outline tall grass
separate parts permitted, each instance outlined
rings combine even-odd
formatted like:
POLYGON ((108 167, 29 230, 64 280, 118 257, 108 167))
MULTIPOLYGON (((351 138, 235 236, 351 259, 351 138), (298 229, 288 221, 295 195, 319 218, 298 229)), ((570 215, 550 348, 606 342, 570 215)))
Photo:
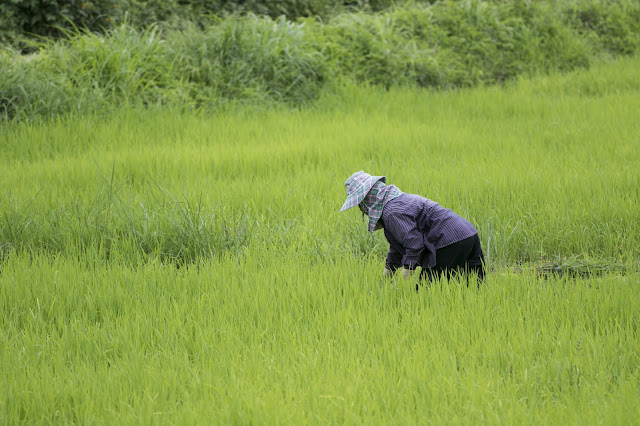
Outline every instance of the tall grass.
POLYGON ((164 110, 125 109, 106 120, 101 116, 66 119, 31 125, 12 124, 2 127, 3 163, 0 233, 3 253, 11 250, 69 254, 99 247, 105 252, 123 245, 134 252, 184 264, 253 246, 289 254, 303 252, 322 261, 349 253, 383 255, 387 244, 358 232, 358 218, 335 213, 343 193, 342 182, 354 171, 362 169, 385 174, 404 191, 423 194, 469 218, 479 230, 491 263, 536 262, 576 256, 629 263, 637 259, 639 243, 637 228, 638 151, 636 147, 638 94, 637 59, 580 73, 523 81, 502 89, 492 88, 460 93, 427 93, 405 90, 379 91, 355 87, 323 97, 315 110, 297 111, 230 108, 224 112, 179 114, 164 110))
POLYGON ((316 98, 321 87, 325 73, 322 55, 313 49, 304 24, 296 24, 281 18, 274 20, 250 16, 244 19, 226 20, 202 31, 192 24, 168 37, 167 44, 167 53, 175 62, 183 79, 190 87, 190 98, 202 105, 217 99, 257 99, 262 102, 276 101, 299 104, 316 98))
POLYGON ((231 16, 202 23, 182 22, 171 25, 152 25, 139 29, 126 22, 116 26, 103 36, 84 31, 68 32, 66 40, 40 43, 37 53, 26 58, 8 50, 0 52, 0 119, 34 119, 81 111, 92 112, 116 109, 123 104, 164 105, 179 111, 197 108, 216 109, 222 104, 239 102, 266 105, 281 104, 295 107, 313 104, 327 88, 339 86, 345 81, 384 87, 462 88, 506 83, 518 77, 587 68, 602 60, 637 53, 640 45, 640 7, 636 1, 592 2, 526 2, 444 1, 426 5, 409 5, 376 13, 343 13, 323 20, 310 18, 293 22, 281 17, 231 16))
POLYGON ((575 73, 524 79, 506 85, 455 92, 433 92, 352 85, 322 94, 314 109, 228 107, 214 113, 125 106, 112 114, 80 114, 35 122, 9 122, 0 127, 0 373, 0 423, 203 423, 438 423, 633 424, 639 418, 638 291, 640 151, 637 146, 640 83, 637 58, 575 73), (382 174, 404 191, 422 194, 467 217, 479 229, 490 272, 480 290, 461 282, 435 283, 416 292, 414 282, 379 286, 386 245, 380 234, 369 235, 357 212, 337 213, 344 199, 344 179, 359 169, 382 174), (549 274, 541 277, 534 267, 555 262, 572 270, 578 261, 591 267, 592 274, 549 274))

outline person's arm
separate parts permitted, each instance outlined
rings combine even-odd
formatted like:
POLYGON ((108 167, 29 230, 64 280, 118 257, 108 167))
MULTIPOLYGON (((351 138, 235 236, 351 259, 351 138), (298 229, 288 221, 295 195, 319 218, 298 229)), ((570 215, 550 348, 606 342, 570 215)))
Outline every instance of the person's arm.
POLYGON ((402 248, 404 253, 400 262, 404 266, 403 271, 403 278, 409 278, 420 262, 424 248, 424 238, 421 232, 418 230, 417 225, 413 219, 405 214, 398 213, 389 215, 385 221, 385 230, 390 236, 389 240, 394 239, 402 248))
POLYGON ((389 250, 386 259, 385 266, 385 270, 389 271, 389 276, 393 274, 398 268, 402 266, 402 261, 404 250, 401 244, 396 240, 394 236, 385 229, 384 232, 386 238, 389 244, 389 250))

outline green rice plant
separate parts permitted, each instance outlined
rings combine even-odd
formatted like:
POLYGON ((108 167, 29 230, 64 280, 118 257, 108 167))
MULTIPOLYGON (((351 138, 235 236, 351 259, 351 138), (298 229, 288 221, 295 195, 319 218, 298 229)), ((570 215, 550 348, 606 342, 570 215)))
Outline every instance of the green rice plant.
POLYGON ((638 129, 634 116, 638 86, 635 59, 567 75, 521 80, 505 87, 453 93, 424 92, 398 88, 389 90, 351 86, 343 94, 325 95, 314 109, 296 110, 231 107, 214 113, 196 112, 177 114, 171 110, 126 108, 106 119, 102 115, 73 117, 41 123, 12 123, 3 127, 3 187, 12 189, 0 198, 0 208, 10 220, 0 220, 1 245, 7 249, 67 255, 76 252, 102 253, 106 259, 114 252, 139 259, 154 257, 169 263, 192 263, 233 253, 240 255, 250 246, 287 256, 303 253, 318 262, 334 261, 342 256, 383 259, 386 244, 380 234, 371 239, 356 216, 336 214, 343 195, 342 181, 355 170, 365 169, 384 174, 404 191, 422 194, 467 217, 479 230, 490 267, 576 256, 632 263, 638 254, 637 209, 634 137, 638 129), (598 158, 598 167, 584 167, 598 158))
POLYGON ((426 91, 408 87, 347 85, 322 93, 313 108, 226 106, 217 110, 177 111, 160 106, 125 105, 109 114, 78 112, 53 119, 5 122, 0 128, 0 423, 190 423, 293 423, 634 424, 640 416, 637 387, 640 382, 638 292, 640 184, 637 112, 640 108, 639 58, 629 58, 574 72, 522 78, 497 86, 455 91, 426 91), (480 288, 455 278, 423 285, 416 293, 415 280, 380 284, 386 244, 380 233, 370 236, 358 211, 338 212, 345 196, 343 181, 360 169, 383 175, 403 191, 423 195, 469 219, 477 228, 487 257, 488 275, 480 288))
POLYGON ((142 246, 148 254, 157 253, 162 261, 175 262, 178 267, 194 263, 204 258, 217 257, 226 252, 239 252, 245 247, 250 238, 247 215, 231 218, 230 214, 224 215, 217 210, 217 205, 209 212, 201 201, 191 202, 186 196, 181 200, 176 198, 165 190, 160 189, 164 197, 164 201, 159 204, 157 212, 150 212, 143 208, 145 216, 144 228, 140 229, 142 224, 131 219, 133 243, 133 249, 142 246))
POLYGON ((33 228, 31 203, 13 210, 4 210, 3 219, 2 233, 0 237, 0 261, 3 261, 7 256, 9 252, 23 248, 22 244, 34 238, 32 232, 38 233, 33 228))
POLYGON ((350 219, 350 224, 343 232, 340 236, 341 240, 339 246, 341 249, 341 255, 350 255, 359 258, 371 258, 375 257, 379 259, 384 257, 388 248, 386 240, 378 233, 371 234, 367 232, 363 232, 363 227, 367 227, 361 221, 350 219))
MULTIPOLYGON (((186 195, 177 197, 155 183, 146 187, 146 194, 133 196, 130 182, 117 182, 113 173, 102 184, 98 184, 88 193, 75 195, 66 204, 43 207, 40 193, 23 204, 5 204, 2 224, 0 228, 0 263, 13 252, 45 253, 55 256, 94 253, 102 257, 104 261, 136 264, 153 258, 180 267, 195 264, 202 259, 218 257, 227 252, 241 251, 250 239, 249 219, 247 214, 238 214, 214 207, 209 209, 199 200, 193 201, 186 195), (41 213, 34 212, 37 204, 41 213)), ((10 195, 7 200, 17 202, 10 195)))
POLYGON ((227 260, 213 261, 195 269, 167 269, 154 262, 135 268, 98 266, 89 270, 75 259, 37 256, 31 260, 12 256, 0 277, 0 315, 3 362, 0 367, 5 383, 0 392, 2 420, 8 423, 38 421, 132 423, 143 422, 199 423, 203 416, 214 423, 290 421, 411 423, 427 418, 434 422, 560 422, 633 422, 638 414, 636 399, 638 368, 634 351, 638 344, 636 276, 611 275, 584 282, 568 279, 539 280, 534 274, 494 274, 482 289, 469 291, 462 282, 424 287, 418 294, 411 286, 383 287, 365 269, 369 262, 342 259, 333 266, 309 264, 293 258, 257 268, 227 260))

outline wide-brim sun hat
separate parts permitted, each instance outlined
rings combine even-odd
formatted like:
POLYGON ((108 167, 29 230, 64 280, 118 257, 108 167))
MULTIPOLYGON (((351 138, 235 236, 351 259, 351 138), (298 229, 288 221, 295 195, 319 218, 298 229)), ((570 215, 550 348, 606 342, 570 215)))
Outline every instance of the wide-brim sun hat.
POLYGON ((340 210, 341 212, 349 209, 361 203, 376 182, 381 181, 386 184, 386 176, 373 176, 363 171, 359 171, 350 176, 345 182, 347 198, 340 210))

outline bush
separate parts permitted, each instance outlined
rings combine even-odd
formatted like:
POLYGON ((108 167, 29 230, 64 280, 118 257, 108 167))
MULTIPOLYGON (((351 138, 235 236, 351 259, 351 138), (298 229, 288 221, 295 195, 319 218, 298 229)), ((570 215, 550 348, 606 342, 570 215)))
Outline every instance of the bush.
POLYGON ((139 32, 125 25, 114 28, 108 39, 91 33, 77 34, 64 43, 49 44, 37 53, 27 56, 7 53, 0 58, 0 114, 3 118, 49 116, 72 111, 88 112, 113 107, 125 103, 152 104, 176 102, 180 95, 170 61, 165 57, 157 31, 153 28, 139 32))
POLYGON ((284 0, 280 1, 238 0, 90 0, 12 0, 0 3, 0 43, 17 43, 23 48, 27 46, 23 43, 25 38, 40 36, 57 38, 64 35, 64 29, 77 28, 102 33, 125 19, 136 28, 143 28, 161 23, 173 23, 188 20, 205 26, 211 15, 221 17, 230 14, 254 14, 260 16, 267 16, 275 19, 281 16, 293 21, 299 18, 315 16, 325 18, 342 11, 355 9, 377 11, 393 6, 394 0, 284 0))
POLYGON ((72 100, 76 95, 65 79, 60 79, 57 73, 51 69, 46 60, 42 57, 34 56, 24 57, 15 53, 8 52, 0 55, 0 120, 4 120, 16 118, 27 119, 43 116, 54 116, 69 112, 72 108, 72 100))
POLYGON ((160 103, 175 90, 175 81, 172 63, 165 55, 158 31, 152 27, 143 31, 137 31, 127 25, 120 25, 112 30, 107 40, 103 37, 90 33, 70 38, 67 44, 57 44, 50 51, 50 58, 62 79, 68 80, 73 87, 88 94, 92 101, 106 104, 141 103, 145 105, 160 103))
POLYGON ((193 26, 167 34, 167 56, 173 59, 181 72, 180 77, 191 87, 191 96, 201 104, 214 98, 231 99, 262 98, 293 104, 302 104, 316 98, 324 79, 323 58, 307 36, 305 23, 294 24, 283 17, 275 20, 250 16, 225 20, 202 31, 193 26))
POLYGON ((607 51, 613 54, 632 54, 640 50, 640 3, 636 1, 626 0, 611 1, 589 0, 582 0, 564 10, 565 18, 582 36, 594 40, 600 50, 607 51))
POLYGON ((442 1, 429 6, 411 6, 375 13, 346 13, 325 21, 309 18, 293 22, 282 17, 275 19, 253 15, 203 19, 198 22, 183 21, 160 29, 153 25, 141 30, 129 23, 117 24, 104 36, 85 30, 62 31, 68 39, 42 43, 37 54, 24 57, 8 51, 0 55, 0 114, 2 118, 52 116, 70 111, 94 111, 127 103, 175 105, 181 108, 212 107, 233 100, 283 103, 292 106, 308 104, 316 98, 326 82, 339 82, 346 79, 373 85, 454 88, 501 83, 520 75, 572 70, 579 67, 589 67, 596 57, 632 54, 640 51, 640 4, 621 0, 610 5, 593 0, 580 0, 568 5, 520 0, 512 2, 442 1))
POLYGON ((55 37, 62 35, 61 29, 76 26, 86 28, 90 30, 101 30, 111 27, 112 21, 122 15, 122 10, 117 0, 94 0, 90 1, 80 0, 13 0, 0 3, 0 16, 6 17, 3 22, 6 26, 4 32, 0 37, 5 39, 16 38, 20 35, 33 35, 55 37))
POLYGON ((357 80, 387 86, 408 84, 423 87, 451 88, 499 83, 524 73, 570 69, 581 66, 588 66, 592 54, 587 43, 559 20, 556 11, 543 5, 521 2, 496 4, 480 1, 457 2, 447 1, 428 7, 403 8, 378 14, 347 14, 334 19, 325 28, 328 45, 327 54, 342 74, 347 74, 357 80))
POLYGON ((273 20, 251 16, 226 20, 202 30, 188 24, 181 30, 168 31, 164 40, 156 28, 138 31, 125 24, 116 26, 106 38, 89 32, 77 33, 67 40, 46 45, 38 53, 28 57, 9 53, 0 56, 0 114, 4 119, 52 116, 71 111, 95 111, 120 105, 124 103, 145 105, 158 104, 178 105, 182 108, 197 106, 212 106, 231 100, 247 100, 265 102, 281 102, 291 105, 307 104, 318 95, 325 79, 324 59, 305 32, 305 23, 294 24, 283 18, 273 20))

